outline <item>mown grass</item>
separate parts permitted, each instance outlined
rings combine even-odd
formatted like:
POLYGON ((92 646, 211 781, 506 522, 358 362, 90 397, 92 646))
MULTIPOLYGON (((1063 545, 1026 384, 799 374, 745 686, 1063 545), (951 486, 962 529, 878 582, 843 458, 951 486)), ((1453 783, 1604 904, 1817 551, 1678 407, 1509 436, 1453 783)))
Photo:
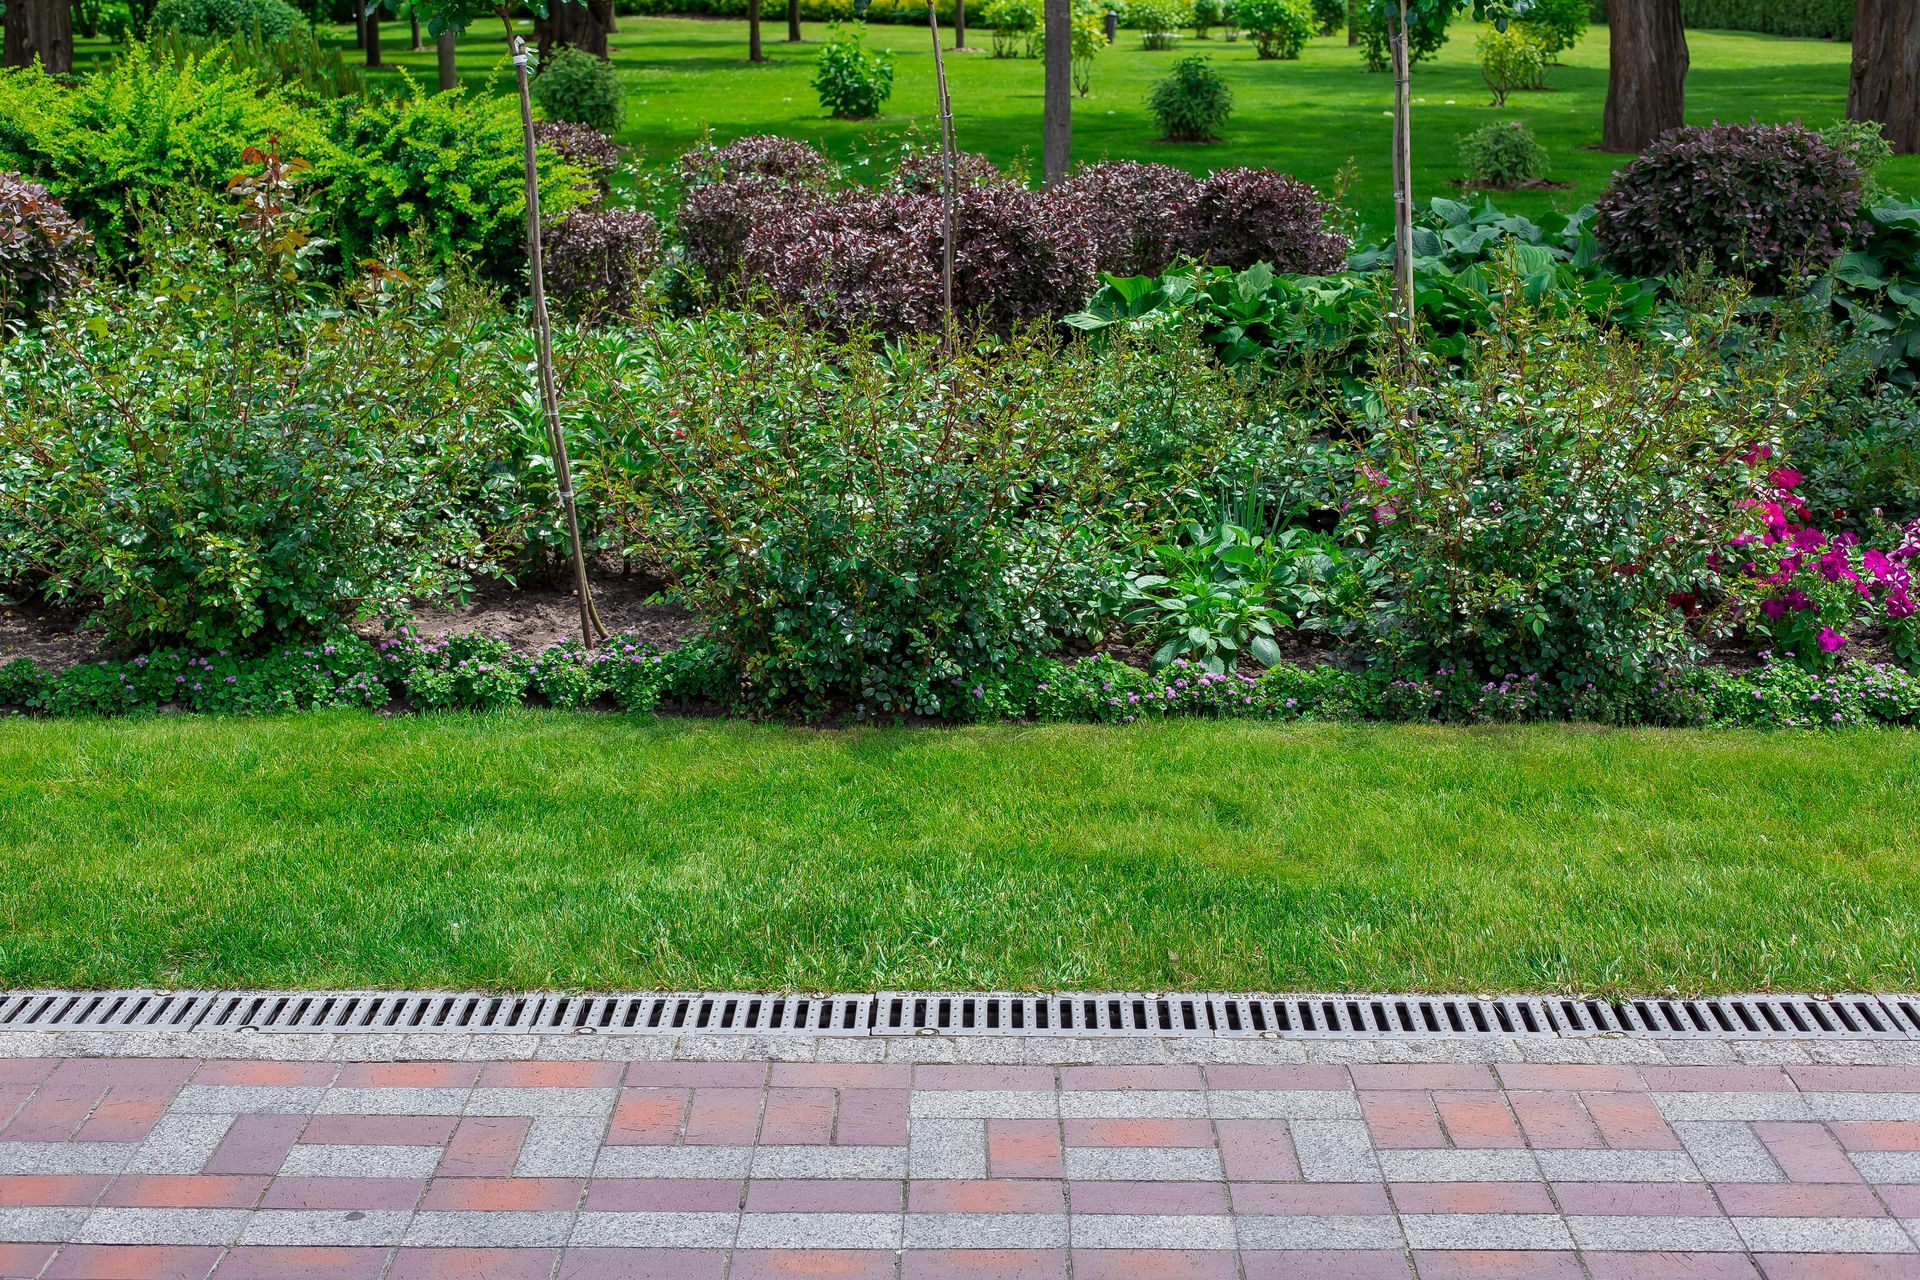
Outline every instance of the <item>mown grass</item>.
POLYGON ((1038 727, 822 732, 757 725, 525 713, 385 719, 363 714, 0 724, 0 985, 429 986, 507 988, 1084 988, 1669 990, 1912 988, 1920 984, 1920 737, 1904 733, 1760 734, 1179 723, 1126 728, 1038 727))
MULTIPOLYGON (((1390 224, 1390 77, 1368 71, 1343 36, 1314 39, 1299 62, 1257 61, 1252 43, 1185 39, 1179 52, 1143 52, 1137 32, 1125 31, 1094 65, 1092 96, 1074 103, 1074 155, 1084 159, 1139 159, 1177 164, 1199 173, 1225 165, 1256 164, 1287 170, 1329 191, 1341 187, 1340 170, 1352 164, 1347 200, 1380 239, 1390 224), (1220 143, 1202 146, 1160 143, 1145 104, 1150 87, 1184 52, 1209 54, 1235 90, 1236 111, 1220 143)), ((621 139, 663 163, 695 143, 708 127, 722 140, 758 131, 808 139, 857 164, 908 131, 934 129, 931 47, 923 27, 869 26, 868 44, 892 52, 897 68, 894 94, 881 118, 865 122, 833 121, 821 110, 809 82, 825 26, 806 24, 806 44, 786 45, 784 18, 765 25, 767 64, 747 64, 744 21, 623 17, 611 53, 627 93, 627 116, 621 139)), ((1478 70, 1475 27, 1462 23, 1435 61, 1416 68, 1415 183, 1420 198, 1456 193, 1458 139, 1489 120, 1521 120, 1536 132, 1551 154, 1553 179, 1570 185, 1566 190, 1499 193, 1501 207, 1535 216, 1592 202, 1624 157, 1597 152, 1606 87, 1607 32, 1596 27, 1549 77, 1550 92, 1513 94, 1504 109, 1494 109, 1478 70)), ((1686 107, 1690 122, 1800 119, 1818 128, 1845 114, 1850 50, 1845 44, 1693 30, 1686 107)), ((1005 163, 1024 160, 1038 174, 1042 72, 1037 59, 997 60, 983 52, 948 59, 959 144, 1005 163)), ((510 73, 496 28, 481 26, 463 40, 460 59, 469 81, 506 87, 510 73)), ((389 60, 431 87, 434 55, 408 53, 405 25, 388 21, 382 43, 389 60)), ((1920 191, 1920 156, 1890 162, 1883 176, 1897 190, 1920 191)), ((989 33, 976 28, 970 42, 986 47, 989 33)), ((332 38, 349 46, 351 31, 343 27, 332 38)))

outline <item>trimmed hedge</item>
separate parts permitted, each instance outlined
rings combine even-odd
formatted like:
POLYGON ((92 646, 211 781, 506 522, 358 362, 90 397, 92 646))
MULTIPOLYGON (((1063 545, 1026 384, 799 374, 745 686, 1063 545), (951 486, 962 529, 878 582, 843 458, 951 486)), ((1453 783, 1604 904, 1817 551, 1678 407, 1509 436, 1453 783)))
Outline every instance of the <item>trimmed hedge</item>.
MULTIPOLYGON (((1851 40, 1855 7, 1854 0, 1682 0, 1683 20, 1688 28, 1734 30, 1793 37, 1851 40)), ((1599 24, 1606 21, 1606 0, 1592 0, 1591 20, 1599 24)))

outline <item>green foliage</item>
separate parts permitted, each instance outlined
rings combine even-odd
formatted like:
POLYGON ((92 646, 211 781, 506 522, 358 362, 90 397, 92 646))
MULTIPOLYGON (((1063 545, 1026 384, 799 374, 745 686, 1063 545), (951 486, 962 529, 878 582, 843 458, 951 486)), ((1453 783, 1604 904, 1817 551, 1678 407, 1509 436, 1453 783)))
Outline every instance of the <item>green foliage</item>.
POLYGON ((1855 121, 1839 118, 1819 131, 1823 141, 1853 161, 1863 176, 1863 203, 1874 204, 1891 198, 1891 194, 1874 178, 1874 171, 1893 156, 1892 145, 1885 139, 1882 123, 1875 121, 1855 121))
POLYGON ((9 321, 31 318, 76 286, 83 274, 89 235, 41 185, 0 171, 0 336, 6 333, 9 321))
POLYGON ((156 29, 150 36, 146 48, 152 57, 181 65, 190 57, 204 57, 220 46, 236 68, 251 70, 265 83, 277 83, 319 100, 360 95, 366 86, 359 70, 347 63, 340 50, 324 43, 312 26, 304 26, 286 40, 268 40, 251 31, 217 39, 204 39, 156 29))
MULTIPOLYGON (((316 163, 324 227, 349 263, 378 255, 383 243, 414 240, 438 262, 463 261, 497 282, 517 281, 525 272, 525 201, 521 130, 517 103, 505 96, 470 93, 463 88, 428 94, 408 79, 405 91, 331 104, 330 126, 336 145, 326 160, 316 163)), ((598 191, 592 179, 543 148, 539 155, 542 213, 556 220, 594 200, 598 191)))
POLYGON ((1460 140, 1459 149, 1464 180, 1471 188, 1512 189, 1544 178, 1548 164, 1547 153, 1530 130, 1520 121, 1503 121, 1482 126, 1460 140))
POLYGON ((1516 90, 1543 87, 1546 67, 1546 54, 1530 35, 1514 26, 1506 30, 1490 29, 1482 33, 1478 42, 1478 54, 1481 73, 1493 96, 1491 106, 1504 107, 1508 94, 1516 90))
POLYGON ((1920 202, 1889 201, 1867 210, 1852 248, 1835 259, 1829 272, 1812 284, 1813 297, 1830 301, 1838 318, 1855 334, 1871 345, 1874 364, 1895 382, 1910 389, 1920 377, 1920 202))
POLYGON ((842 341, 761 321, 659 326, 661 385, 632 448, 657 460, 632 480, 639 550, 676 570, 675 594, 704 619, 740 674, 740 696, 751 709, 878 716, 951 714, 967 700, 964 680, 1101 628, 1119 552, 1166 514, 1168 502, 1211 469, 1245 403, 1231 381, 1191 360, 1176 343, 1142 343, 1114 352, 1058 344, 1041 334, 970 343, 944 355, 936 339, 908 338, 882 349, 859 333, 842 341))
POLYGON ((1740 458, 1780 448, 1784 432, 1820 386, 1824 353, 1810 345, 1760 360, 1727 362, 1721 354, 1738 311, 1736 297, 1696 298, 1680 332, 1650 343, 1595 328, 1584 315, 1529 307, 1516 280, 1506 279, 1497 306, 1500 322, 1476 334, 1460 375, 1407 381, 1391 371, 1378 386, 1383 411, 1373 422, 1344 532, 1370 556, 1363 576, 1377 587, 1364 629, 1390 665, 1418 671, 1454 668, 1486 681, 1531 677, 1566 690, 1643 685, 1699 656, 1698 640, 1677 601, 1715 599, 1717 557, 1749 517, 1739 501, 1752 490, 1740 458))
POLYGON ((1573 48, 1587 31, 1589 24, 1588 0, 1530 0, 1528 7, 1515 18, 1515 27, 1535 43, 1549 61, 1573 48))
POLYGON ((244 151, 277 138, 280 154, 327 165, 332 148, 320 121, 279 88, 262 86, 256 72, 238 65, 226 49, 157 61, 137 42, 121 57, 70 86, 32 69, 0 73, 0 170, 15 169, 39 181, 92 231, 101 260, 121 264, 131 255, 141 209, 186 192, 218 189, 245 166, 244 151))
POLYGON ((1132 0, 1128 8, 1128 19, 1141 33, 1142 47, 1148 50, 1164 51, 1174 49, 1181 38, 1181 28, 1189 17, 1187 10, 1176 0, 1132 0))
POLYGON ((499 429, 525 387, 521 362, 501 338, 515 329, 486 292, 468 285, 415 280, 390 267, 340 290, 313 291, 299 277, 307 238, 292 215, 273 212, 285 191, 260 186, 242 227, 201 223, 191 210, 152 230, 151 267, 135 289, 95 285, 76 294, 47 325, 0 350, 0 581, 23 583, 53 600, 89 606, 114 640, 230 646, 320 630, 458 587, 492 534, 475 520, 489 487, 500 484, 510 436, 499 429))
POLYGON ((1864 528, 1877 510, 1901 523, 1920 518, 1920 403, 1909 388, 1886 385, 1857 387, 1799 423, 1788 441, 1787 456, 1804 477, 1799 493, 1821 522, 1864 528))
POLYGON ((570 46, 557 48, 531 83, 532 96, 548 120, 587 125, 604 133, 616 132, 621 122, 623 97, 611 62, 570 46))
POLYGON ((1232 110, 1232 93, 1224 78, 1204 55, 1190 55, 1177 62, 1167 76, 1156 84, 1149 97, 1148 106, 1160 126, 1163 137, 1170 141, 1203 142, 1213 139, 1225 124, 1232 110))
POLYGON ((1034 55, 1039 21, 1038 9, 1028 0, 995 0, 985 10, 984 21, 991 31, 991 51, 994 58, 1008 58, 1034 55))
MULTIPOLYGON (((1389 14, 1373 0, 1357 0, 1355 30, 1368 71, 1386 72, 1391 67, 1389 14)), ((1410 9, 1408 55, 1410 65, 1415 65, 1435 55, 1447 41, 1447 27, 1453 7, 1446 4, 1424 19, 1411 16, 1422 11, 1410 9)))
POLYGON ((819 54, 812 82, 822 106, 837 118, 862 119, 876 116, 891 94, 894 72, 893 64, 884 54, 865 48, 863 33, 857 28, 844 28, 836 26, 819 54))
POLYGON ((1315 20, 1310 0, 1236 0, 1235 12, 1238 23, 1254 37, 1259 59, 1297 59, 1314 31, 1315 20))
POLYGON ((1842 40, 1851 40, 1856 9, 1855 0, 1681 0, 1683 20, 1689 28, 1737 30, 1792 37, 1842 40))
POLYGON ((1352 0, 1311 0, 1318 34, 1330 35, 1342 30, 1347 22, 1352 0))
POLYGON ((310 35, 310 25, 302 14, 283 0, 160 0, 153 12, 151 23, 155 31, 196 38, 244 36, 269 43, 281 42, 310 35))
POLYGON ((1123 583, 1122 600, 1131 607, 1122 620, 1141 631, 1154 648, 1153 666, 1159 670, 1182 658, 1208 672, 1220 674, 1235 668, 1243 657, 1265 668, 1282 659, 1274 632, 1304 623, 1323 596, 1319 584, 1333 567, 1331 543, 1290 528, 1267 535, 1224 520, 1211 527, 1190 523, 1184 541, 1149 548, 1152 570, 1130 572, 1123 583))
POLYGON ((1191 9, 1191 23, 1197 39, 1207 39, 1212 28, 1230 20, 1230 10, 1224 0, 1192 0, 1191 9))

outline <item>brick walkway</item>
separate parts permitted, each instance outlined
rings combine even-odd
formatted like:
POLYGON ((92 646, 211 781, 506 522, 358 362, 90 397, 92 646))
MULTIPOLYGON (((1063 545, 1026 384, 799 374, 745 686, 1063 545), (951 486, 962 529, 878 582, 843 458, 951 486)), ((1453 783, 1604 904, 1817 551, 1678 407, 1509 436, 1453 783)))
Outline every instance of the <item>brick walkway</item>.
POLYGON ((681 1061, 317 1062, 46 1057, 0 1059, 0 1276, 60 1280, 416 1278, 842 1277, 1305 1278, 1743 1279, 1920 1278, 1920 1066, 1750 1065, 1685 1066, 1513 1063, 1077 1066, 681 1061))

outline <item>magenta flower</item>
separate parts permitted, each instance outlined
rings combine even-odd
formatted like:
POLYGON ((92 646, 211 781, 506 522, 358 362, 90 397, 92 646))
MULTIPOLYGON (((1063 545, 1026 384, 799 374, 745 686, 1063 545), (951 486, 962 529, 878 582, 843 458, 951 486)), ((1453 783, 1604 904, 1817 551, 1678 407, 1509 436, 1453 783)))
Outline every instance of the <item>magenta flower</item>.
POLYGON ((1839 650, 1846 642, 1845 638, 1830 627, 1823 627, 1818 637, 1818 645, 1823 652, 1831 654, 1839 650))
POLYGON ((1780 467, 1769 473, 1769 482, 1780 489, 1789 490, 1795 488, 1801 483, 1802 477, 1798 471, 1790 467, 1780 467))

